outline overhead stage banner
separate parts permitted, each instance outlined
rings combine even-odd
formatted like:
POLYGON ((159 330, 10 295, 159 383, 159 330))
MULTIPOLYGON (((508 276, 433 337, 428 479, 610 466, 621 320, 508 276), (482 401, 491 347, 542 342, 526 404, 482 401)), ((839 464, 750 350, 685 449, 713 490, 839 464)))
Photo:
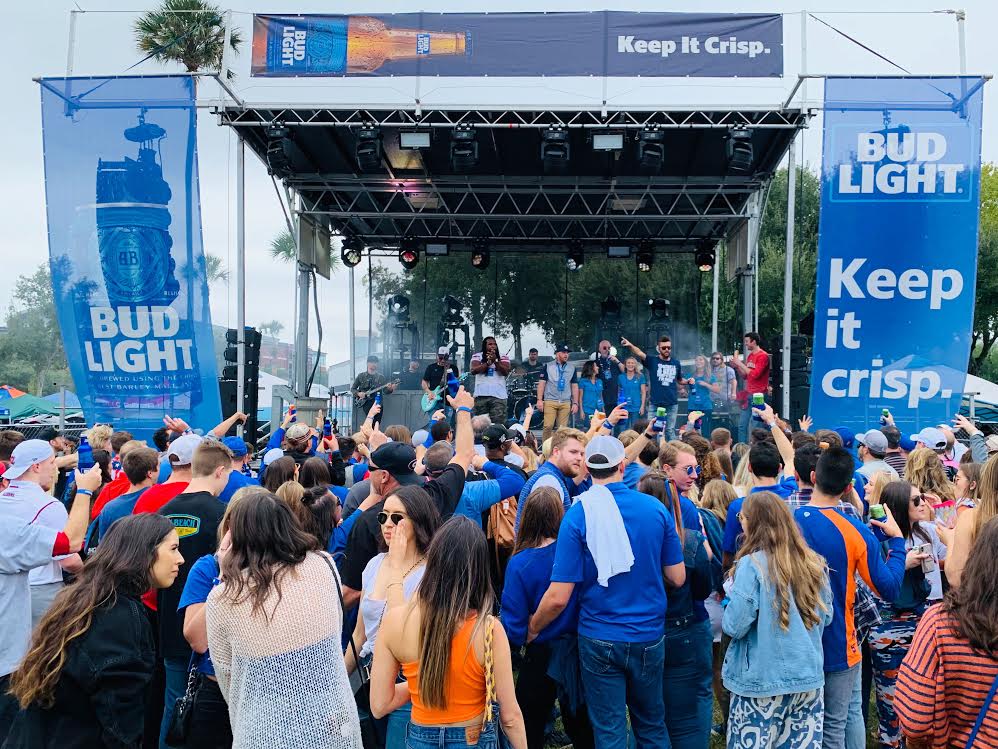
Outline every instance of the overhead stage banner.
POLYGON ((42 80, 42 115, 50 263, 56 308, 71 373, 88 423, 107 423, 148 438, 167 415, 186 420, 192 427, 216 425, 221 415, 213 346, 199 203, 194 79, 189 76, 154 76, 134 78, 51 78, 42 80))
POLYGON ((829 78, 825 84, 822 185, 810 413, 816 424, 827 427, 846 426, 856 430, 878 427, 882 409, 889 409, 903 433, 949 421, 960 408, 971 344, 977 265, 983 80, 978 78, 829 78))
POLYGON ((774 14, 639 13, 635 12, 597 11, 589 12, 520 13, 408 13, 377 15, 255 15, 251 71, 253 76, 528 76, 777 77, 783 74, 782 15, 774 14))

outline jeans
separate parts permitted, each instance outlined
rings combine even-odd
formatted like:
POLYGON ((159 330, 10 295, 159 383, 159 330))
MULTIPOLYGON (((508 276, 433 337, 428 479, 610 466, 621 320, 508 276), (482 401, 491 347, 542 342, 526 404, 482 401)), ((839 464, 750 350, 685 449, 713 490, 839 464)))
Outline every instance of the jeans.
POLYGON ((664 408, 666 412, 665 418, 666 424, 664 432, 664 440, 673 440, 677 438, 676 427, 676 422, 678 411, 678 404, 657 406, 653 405, 649 407, 649 419, 654 420, 656 417, 657 408, 664 408))
POLYGON ((627 719, 629 710, 631 727, 637 749, 661 749, 668 746, 668 737, 665 727, 662 693, 665 641, 664 636, 656 641, 633 643, 596 640, 579 635, 579 648, 583 690, 597 746, 601 749, 625 749, 627 745, 627 719))
POLYGON ((862 698, 863 691, 861 678, 857 678, 852 697, 849 705, 845 733, 845 749, 865 749, 867 744, 867 733, 862 711, 863 707, 862 698))
POLYGON ((171 720, 175 702, 186 692, 190 663, 190 658, 163 657, 163 661, 165 673, 165 691, 163 716, 160 729, 160 749, 169 749, 164 740, 171 720))
POLYGON ((548 439, 555 429, 568 426, 572 405, 570 401, 552 401, 544 400, 542 441, 548 439))
POLYGON ((492 396, 477 396, 474 401, 474 415, 488 414, 493 424, 505 425, 507 414, 507 400, 492 396))
POLYGON ((825 749, 841 749, 845 744, 845 738, 848 712, 854 693, 856 684, 860 679, 860 664, 843 671, 825 673, 824 694, 824 719, 823 740, 822 744, 825 749))
MULTIPOLYGON (((465 727, 425 726, 410 723, 406 732, 405 745, 406 749, 445 749, 449 747, 477 747, 481 749, 497 749, 498 744, 496 732, 491 724, 481 731, 479 726, 465 727)), ((499 720, 497 715, 494 720, 499 720)))
MULTIPOLYGON (((521 708, 525 724, 528 749, 544 749, 546 728, 557 693, 557 683, 547 675, 551 651, 548 643, 532 643, 527 645, 516 685, 516 699, 521 708)), ((566 733, 572 740, 574 749, 591 749, 595 746, 592 727, 584 706, 580 706, 578 714, 572 715, 566 702, 560 702, 562 718, 566 733)))
POLYGON ((740 415, 738 430, 737 440, 747 444, 749 441, 749 433, 751 428, 752 416, 752 407, 742 408, 740 415))
POLYGON ((233 741, 227 705, 221 693, 217 682, 203 676, 191 716, 187 742, 184 745, 184 749, 230 749, 233 741))
POLYGON ((666 621, 663 692, 665 723, 673 749, 702 749, 709 744, 712 720, 713 701, 712 688, 712 636, 709 620, 693 621, 691 617, 675 626, 666 621))

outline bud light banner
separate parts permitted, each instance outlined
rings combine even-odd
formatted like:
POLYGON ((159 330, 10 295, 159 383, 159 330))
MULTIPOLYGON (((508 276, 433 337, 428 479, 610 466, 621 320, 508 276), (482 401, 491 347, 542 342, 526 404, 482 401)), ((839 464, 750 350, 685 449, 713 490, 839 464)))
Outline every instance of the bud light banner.
POLYGON ((71 373, 88 423, 106 423, 146 436, 159 427, 167 414, 197 426, 215 426, 220 416, 199 205, 194 78, 187 76, 154 77, 42 79, 42 112, 50 263, 55 303, 71 373))
POLYGON ((380 15, 255 15, 254 20, 251 73, 255 76, 486 76, 531 77, 535 76, 780 77, 783 72, 782 16, 776 14, 641 13, 635 12, 596 11, 590 12, 520 13, 411 13, 380 15))
POLYGON ((971 344, 977 265, 983 80, 978 78, 829 78, 825 85, 822 187, 810 413, 817 425, 868 429, 879 425, 883 409, 889 409, 903 433, 950 420, 960 407, 971 344))

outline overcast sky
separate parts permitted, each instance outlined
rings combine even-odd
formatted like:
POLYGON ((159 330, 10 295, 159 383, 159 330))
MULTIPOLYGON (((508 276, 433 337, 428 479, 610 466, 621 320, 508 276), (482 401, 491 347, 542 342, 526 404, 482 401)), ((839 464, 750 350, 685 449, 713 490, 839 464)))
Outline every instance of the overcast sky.
MULTIPOLYGON (((0 278, 0 315, 7 309, 16 275, 33 271, 48 255, 38 87, 32 77, 65 75, 70 10, 77 6, 89 12, 80 16, 74 71, 77 75, 118 74, 143 56, 135 49, 129 26, 139 11, 157 6, 157 2, 105 0, 94 6, 87 0, 6 3, 2 39, 6 56, 0 76, 5 105, 0 124, 0 222, 4 273, 0 278), (97 10, 128 11, 101 14, 97 10)), ((922 0, 882 0, 876 3, 827 0, 813 13, 915 73, 949 74, 958 72, 957 26, 952 16, 899 12, 938 10, 936 4, 922 0), (888 15, 863 13, 872 9, 895 12, 888 15)), ((247 152, 247 324, 255 325, 275 318, 285 325, 284 338, 289 338, 293 324, 293 269, 289 266, 273 264, 265 248, 286 223, 264 166, 247 152)), ((793 84, 801 63, 799 5, 783 2, 719 2, 697 10, 725 12, 785 12, 785 76, 784 80, 636 80, 640 97, 650 103, 659 97, 665 106, 734 102, 767 106, 780 104, 793 84)), ((234 135, 205 110, 199 118, 199 155, 205 248, 232 264, 234 247, 234 135)), ((811 19, 807 26, 808 70, 813 73, 885 73, 898 71, 811 19)), ((344 94, 344 82, 318 78, 290 84, 248 77, 248 42, 236 65, 240 72, 237 87, 251 101, 299 100, 322 101, 344 94)), ((969 73, 993 73, 998 61, 992 32, 998 27, 998 4, 991 0, 967 0, 967 56, 969 73)), ((320 305, 325 332, 324 350, 332 363, 346 357, 350 346, 345 305, 348 284, 345 271, 330 281, 320 280, 320 305)), ((607 7, 607 2, 532 2, 507 0, 490 3, 425 3, 418 7, 427 11, 461 11, 592 10, 607 7)), ((330 12, 334 6, 313 0, 269 0, 236 5, 238 23, 247 29, 251 12, 330 12)), ((993 82, 985 88, 983 155, 986 161, 998 161, 998 96, 993 82)), ((215 324, 235 325, 234 283, 214 289, 210 303, 215 324)), ((524 93, 529 82, 542 102, 562 95, 569 82, 559 78, 526 82, 510 80, 509 97, 524 93)), ((820 117, 804 135, 805 160, 815 169, 820 159, 820 117)), ((404 81, 347 81, 358 94, 370 96, 371 86, 391 86, 382 93, 397 96, 404 81)), ((687 6, 632 0, 615 10, 686 10, 687 6)), ((383 0, 376 7, 377 12, 413 12, 411 3, 383 0)), ((366 328, 366 304, 358 276, 358 328, 366 328)), ((422 93, 460 99, 462 91, 453 85, 448 92, 431 92, 428 83, 422 93)), ((361 4, 336 4, 336 12, 372 12, 361 4)), ((172 69, 147 62, 131 72, 166 72, 172 69)), ((808 99, 821 100, 821 83, 811 82, 808 99)), ((524 344, 543 345, 537 336, 524 344)))

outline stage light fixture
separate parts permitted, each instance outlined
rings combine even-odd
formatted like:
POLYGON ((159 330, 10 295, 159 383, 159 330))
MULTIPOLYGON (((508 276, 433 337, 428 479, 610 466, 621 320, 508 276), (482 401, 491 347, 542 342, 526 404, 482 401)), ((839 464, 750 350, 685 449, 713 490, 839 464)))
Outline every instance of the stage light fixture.
POLYGON ((578 271, 584 266, 584 252, 582 243, 578 240, 571 240, 568 246, 566 264, 569 271, 578 271))
POLYGON ((431 134, 429 130, 419 130, 417 131, 400 131, 399 140, 400 149, 405 150, 418 150, 431 147, 431 134))
POLYGON ((266 131, 267 136, 266 153, 265 157, 269 173, 280 178, 284 178, 290 175, 292 171, 286 147, 291 137, 289 128, 282 123, 276 122, 269 125, 266 131))
POLYGON ((409 298, 401 294, 397 294, 390 297, 387 301, 387 308, 388 314, 396 319, 396 321, 407 321, 410 316, 410 302, 409 298))
POLYGON ((636 256, 636 261, 637 267, 640 272, 650 272, 654 261, 654 249, 650 242, 645 241, 640 243, 636 256))
POLYGON ((445 243, 428 243, 425 244, 425 249, 427 256, 447 256, 449 253, 449 245, 445 243))
POLYGON ((418 263, 420 252, 418 242, 413 237, 406 237, 401 241, 398 255, 399 261, 405 270, 409 271, 414 269, 418 263))
POLYGON ((671 304, 668 299, 660 298, 648 299, 648 304, 650 311, 650 319, 660 321, 669 319, 671 315, 671 304))
POLYGON ((612 242, 607 244, 607 253, 609 258, 629 258, 633 248, 628 244, 617 242, 612 242))
POLYGON ((619 317, 622 311, 622 306, 619 300, 614 296, 609 296, 600 303, 600 314, 601 318, 615 317, 619 317))
POLYGON ((356 131, 355 155, 360 171, 375 171, 380 170, 382 163, 382 137, 380 129, 374 126, 363 126, 356 131))
POLYGON ((484 270, 490 265, 490 252, 488 242, 482 238, 474 242, 471 257, 471 266, 479 270, 484 270))
POLYGON ((652 128, 645 128, 638 134, 638 160, 640 168, 643 173, 658 173, 661 169, 664 159, 664 134, 657 126, 652 128))
POLYGON ((593 150, 598 151, 619 151, 623 149, 624 141, 624 136, 622 132, 606 131, 604 132, 594 132, 592 135, 592 142, 593 150))
POLYGON ((714 248, 714 243, 710 240, 704 239, 701 243, 695 254, 695 262, 701 272, 708 272, 712 271, 716 260, 716 256, 714 248))
POLYGON ((742 126, 730 130, 727 137, 726 152, 729 172, 736 173, 748 173, 752 171, 754 152, 752 141, 752 131, 742 126))
POLYGON ((566 172, 570 156, 570 146, 568 132, 564 127, 550 127, 543 133, 540 154, 545 173, 552 174, 560 174, 566 172))
POLYGON ((451 136, 450 157, 452 170, 456 172, 468 172, 477 165, 479 153, 478 144, 475 129, 467 124, 456 127, 451 136))
POLYGON ((452 295, 446 295, 443 300, 444 312, 442 320, 445 325, 452 326, 459 326, 464 323, 463 310, 463 304, 452 295))
POLYGON ((363 246, 359 239, 352 237, 347 237, 342 241, 340 257, 345 267, 350 268, 356 267, 362 261, 363 246))

